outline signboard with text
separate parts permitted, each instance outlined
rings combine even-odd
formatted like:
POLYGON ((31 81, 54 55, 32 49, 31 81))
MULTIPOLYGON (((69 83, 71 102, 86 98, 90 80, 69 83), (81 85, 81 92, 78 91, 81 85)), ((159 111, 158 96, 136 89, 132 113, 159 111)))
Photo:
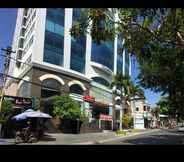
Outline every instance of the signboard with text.
POLYGON ((11 101, 13 105, 13 106, 17 107, 15 106, 20 107, 31 107, 32 105, 32 99, 30 98, 26 98, 14 96, 4 96, 4 99, 7 100, 11 101))
POLYGON ((100 116, 100 120, 112 121, 112 116, 108 115, 105 115, 101 114, 100 116))
POLYGON ((95 102, 95 97, 91 96, 87 96, 89 95, 85 96, 84 95, 83 100, 86 101, 91 102, 95 102))

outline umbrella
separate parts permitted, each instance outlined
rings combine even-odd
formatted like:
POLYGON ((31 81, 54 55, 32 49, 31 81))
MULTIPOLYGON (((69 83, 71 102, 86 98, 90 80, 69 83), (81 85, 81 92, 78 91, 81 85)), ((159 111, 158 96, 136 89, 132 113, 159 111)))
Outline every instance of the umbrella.
POLYGON ((34 110, 30 109, 29 109, 24 112, 13 117, 11 118, 14 119, 18 120, 22 120, 26 119, 28 114, 34 112, 34 110))
POLYGON ((39 111, 35 111, 31 109, 29 109, 24 112, 20 114, 13 117, 12 119, 21 120, 22 120, 29 118, 53 118, 51 116, 45 113, 43 113, 39 111))
POLYGON ((36 111, 32 112, 28 114, 27 113, 27 117, 34 118, 52 118, 49 114, 43 113, 39 111, 36 111))

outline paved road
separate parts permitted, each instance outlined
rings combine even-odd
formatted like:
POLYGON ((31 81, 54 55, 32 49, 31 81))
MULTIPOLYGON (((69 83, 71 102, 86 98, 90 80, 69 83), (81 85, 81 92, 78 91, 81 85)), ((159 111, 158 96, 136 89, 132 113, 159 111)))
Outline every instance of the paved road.
MULTIPOLYGON (((145 145, 149 144, 152 145, 156 145, 161 144, 159 145, 166 144, 182 144, 182 139, 184 139, 184 132, 178 132, 175 130, 161 129, 163 130, 146 130, 145 132, 141 132, 144 134, 135 135, 128 137, 116 137, 114 132, 104 133, 98 133, 76 134, 51 134, 37 143, 33 143, 33 145, 45 144, 48 145, 55 145, 62 144, 60 145, 71 144, 88 144, 86 145, 95 144, 103 144, 124 145, 145 145)), ((7 144, 15 144, 13 139, 8 140, 6 139, 1 139, 0 137, 0 145, 7 144)))
POLYGON ((153 132, 145 134, 133 136, 134 137, 129 137, 121 139, 113 140, 115 141, 105 142, 104 144, 122 145, 177 145, 182 144, 182 141, 184 141, 184 132, 177 132, 177 130, 175 129, 163 129, 156 132, 153 132))

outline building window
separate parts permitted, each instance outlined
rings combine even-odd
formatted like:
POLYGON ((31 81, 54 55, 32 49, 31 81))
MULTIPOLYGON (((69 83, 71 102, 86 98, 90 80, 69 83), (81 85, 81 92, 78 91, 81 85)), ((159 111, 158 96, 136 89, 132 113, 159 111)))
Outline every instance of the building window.
POLYGON ((83 89, 77 84, 73 84, 75 85, 71 85, 70 88, 70 93, 79 94, 79 95, 83 95, 83 89))
MULTIPOLYGON (((85 60, 86 44, 86 36, 82 36, 79 38, 73 38, 72 36, 71 43, 71 57, 70 68, 73 70, 77 71, 81 73, 85 73, 85 60)), ((74 22, 80 18, 81 10, 80 8, 74 8, 73 11, 73 22, 74 22)))
POLYGON ((56 80, 54 79, 47 79, 42 82, 41 95, 42 98, 45 98, 57 95, 60 95, 61 84, 56 80))
POLYGON ((21 68, 23 70, 28 67, 29 67, 29 65, 31 61, 32 53, 27 59, 25 62, 26 63, 22 63, 21 68))
POLYGON ((55 9, 49 8, 48 10, 47 8, 46 25, 45 37, 44 56, 44 61, 52 64, 57 65, 63 66, 64 40, 64 9, 55 9))
POLYGON ((24 44, 24 39, 22 38, 20 38, 19 43, 19 48, 23 48, 24 44))
POLYGON ((90 96, 96 97, 95 98, 95 100, 99 102, 108 103, 112 103, 112 93, 103 89, 93 86, 92 86, 90 90, 90 96))
POLYGON ((96 82, 105 86, 108 87, 110 86, 109 82, 103 78, 99 77, 96 77, 92 78, 94 82, 96 82))
POLYGON ((139 111, 139 107, 136 107, 136 111, 139 111))
POLYGON ((146 110, 146 106, 143 107, 144 111, 148 111, 146 110))
POLYGON ((21 84, 21 85, 18 91, 18 96, 21 97, 30 97, 30 83, 29 83, 25 81, 21 84))
POLYGON ((105 115, 109 115, 109 106, 104 104, 104 105, 100 103, 97 103, 97 102, 93 104, 92 115, 93 118, 99 119, 100 115, 101 114, 105 115))
POLYGON ((117 49, 117 73, 121 73, 122 75, 123 71, 123 47, 122 43, 123 39, 119 36, 118 35, 117 49))
POLYGON ((103 42, 100 44, 98 44, 94 42, 92 42, 92 46, 91 59, 93 61, 101 64, 111 69, 112 70, 113 70, 114 60, 114 54, 113 47, 114 49, 113 42, 111 41, 107 41, 109 42, 103 42))

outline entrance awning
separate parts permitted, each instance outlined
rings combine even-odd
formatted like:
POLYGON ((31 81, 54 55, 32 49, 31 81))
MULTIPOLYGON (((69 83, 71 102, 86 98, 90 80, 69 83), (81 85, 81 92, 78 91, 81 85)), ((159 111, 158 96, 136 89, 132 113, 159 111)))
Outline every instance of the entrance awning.
POLYGON ((94 105, 101 107, 108 107, 109 105, 110 104, 99 102, 94 102, 93 105, 96 106, 94 105))

